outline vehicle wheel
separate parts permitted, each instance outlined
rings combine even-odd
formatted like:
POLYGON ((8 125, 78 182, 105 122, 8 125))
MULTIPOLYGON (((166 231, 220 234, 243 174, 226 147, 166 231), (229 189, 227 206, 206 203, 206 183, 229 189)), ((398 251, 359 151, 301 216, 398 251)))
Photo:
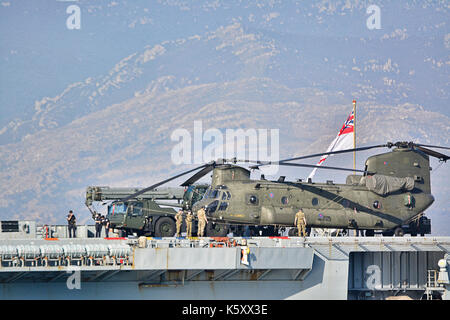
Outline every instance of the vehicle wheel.
POLYGON ((206 235, 209 237, 224 237, 228 234, 229 226, 228 224, 210 223, 208 223, 206 227, 206 235))
POLYGON ((176 226, 174 220, 168 217, 162 217, 156 222, 155 231, 155 236, 158 237, 173 237, 175 234, 176 230, 176 226))
POLYGON ((394 236, 399 237, 403 237, 404 235, 404 231, 401 227, 397 227, 394 232, 394 236))

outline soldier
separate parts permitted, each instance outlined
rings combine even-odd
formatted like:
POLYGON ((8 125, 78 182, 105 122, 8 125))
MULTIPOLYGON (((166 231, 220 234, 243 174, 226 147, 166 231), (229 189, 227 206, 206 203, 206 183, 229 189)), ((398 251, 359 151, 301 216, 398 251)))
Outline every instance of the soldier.
POLYGON ((186 227, 187 237, 192 237, 192 225, 193 215, 191 211, 192 210, 188 210, 186 216, 186 227))
POLYGON ((67 218, 68 224, 69 237, 72 238, 72 237, 76 237, 76 219, 75 215, 74 215, 72 210, 70 210, 67 218))
POLYGON ((297 225, 298 233, 299 236, 301 236, 305 237, 306 235, 306 220, 305 215, 301 209, 296 213, 295 218, 294 225, 297 225))
POLYGON ((175 216, 176 224, 176 237, 181 237, 181 228, 183 220, 183 211, 184 210, 180 209, 175 216))
POLYGON ((207 220, 206 216, 205 207, 203 206, 199 211, 198 209, 197 216, 199 221, 198 226, 198 235, 199 237, 203 237, 204 235, 204 230, 208 221, 207 220))

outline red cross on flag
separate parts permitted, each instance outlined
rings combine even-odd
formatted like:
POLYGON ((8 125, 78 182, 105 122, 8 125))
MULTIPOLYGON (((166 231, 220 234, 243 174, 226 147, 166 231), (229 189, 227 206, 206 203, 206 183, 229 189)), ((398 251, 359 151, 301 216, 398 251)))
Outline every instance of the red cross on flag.
MULTIPOLYGON (((338 151, 339 150, 352 149, 354 146, 354 111, 352 111, 343 125, 335 139, 331 143, 326 152, 338 151)), ((320 166, 324 162, 328 155, 324 155, 320 160, 317 165, 320 166)), ((308 179, 313 177, 317 169, 315 167, 308 177, 308 179)))

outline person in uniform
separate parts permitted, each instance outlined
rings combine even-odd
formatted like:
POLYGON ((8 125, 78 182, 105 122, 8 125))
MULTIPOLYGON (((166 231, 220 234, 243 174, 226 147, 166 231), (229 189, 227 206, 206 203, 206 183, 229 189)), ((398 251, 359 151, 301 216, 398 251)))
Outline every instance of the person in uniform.
POLYGON ((198 210, 197 215, 199 221, 198 224, 198 235, 199 237, 203 237, 204 235, 204 230, 208 221, 207 222, 205 207, 202 207, 202 208, 198 210))
POLYGON ((110 221, 107 217, 103 216, 102 217, 102 223, 105 228, 105 233, 107 238, 109 237, 110 221))
POLYGON ((298 235, 301 236, 305 237, 306 235, 306 220, 305 215, 301 209, 296 213, 295 218, 294 225, 296 225, 298 230, 298 235))
POLYGON ((176 237, 181 237, 181 228, 183 220, 183 211, 184 210, 180 209, 175 216, 176 224, 176 237))
POLYGON ((70 238, 74 237, 75 239, 76 235, 76 219, 75 215, 74 215, 72 210, 70 210, 67 218, 68 224, 68 228, 69 236, 70 238))
POLYGON ((186 227, 187 237, 192 237, 192 225, 193 215, 191 211, 192 210, 188 210, 186 216, 186 227))
POLYGON ((102 219, 100 214, 98 213, 96 217, 95 222, 96 236, 94 237, 101 237, 102 223, 102 219))

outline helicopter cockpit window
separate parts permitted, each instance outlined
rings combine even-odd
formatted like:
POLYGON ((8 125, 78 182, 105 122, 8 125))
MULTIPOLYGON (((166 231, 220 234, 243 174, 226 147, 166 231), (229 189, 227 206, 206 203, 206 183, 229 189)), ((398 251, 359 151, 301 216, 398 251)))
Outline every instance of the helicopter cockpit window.
POLYGON ((218 211, 225 211, 227 209, 228 203, 226 202, 221 202, 221 203, 219 207, 218 211))
POLYGON ((217 199, 219 197, 220 193, 220 191, 216 190, 211 190, 211 191, 208 198, 213 199, 217 199))
POLYGON ((208 205, 206 209, 206 214, 211 214, 215 212, 219 203, 219 201, 217 200, 213 202, 208 205))
POLYGON ((204 194, 203 199, 208 199, 209 197, 209 195, 211 191, 211 187, 208 187, 204 194))
POLYGON ((289 201, 288 197, 284 196, 281 198, 281 202, 283 205, 287 205, 289 201))
POLYGON ((231 196, 230 192, 228 191, 226 191, 227 195, 227 200, 230 200, 231 196))
POLYGON ((222 200, 226 200, 227 196, 227 194, 228 193, 224 192, 222 194, 222 200))
POLYGON ((313 206, 317 206, 319 203, 319 202, 318 198, 315 198, 315 196, 312 200, 312 204, 313 206))
POLYGON ((198 202, 203 197, 202 190, 196 189, 194 187, 193 192, 192 199, 192 203, 198 202))

